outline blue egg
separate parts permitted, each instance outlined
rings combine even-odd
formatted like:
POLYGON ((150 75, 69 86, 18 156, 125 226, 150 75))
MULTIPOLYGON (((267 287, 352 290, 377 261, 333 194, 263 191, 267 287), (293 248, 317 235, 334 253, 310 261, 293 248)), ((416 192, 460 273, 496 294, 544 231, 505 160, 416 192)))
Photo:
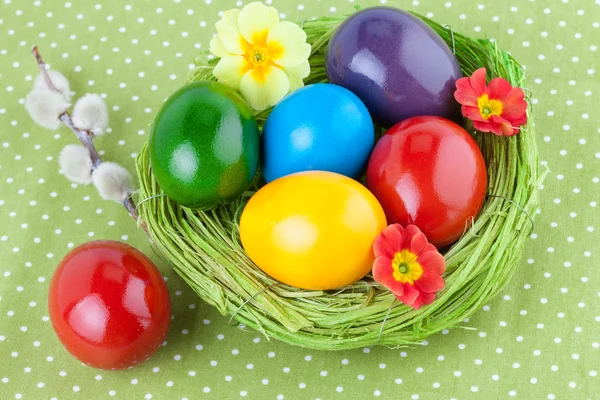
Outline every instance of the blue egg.
POLYGON ((283 176, 302 171, 317 170, 334 172, 357 179, 361 176, 374 146, 374 127, 372 119, 366 107, 360 99, 350 91, 340 86, 324 83, 307 86, 296 91, 288 96, 273 109, 265 124, 262 137, 262 152, 263 156, 262 167, 264 177, 268 183, 283 176))

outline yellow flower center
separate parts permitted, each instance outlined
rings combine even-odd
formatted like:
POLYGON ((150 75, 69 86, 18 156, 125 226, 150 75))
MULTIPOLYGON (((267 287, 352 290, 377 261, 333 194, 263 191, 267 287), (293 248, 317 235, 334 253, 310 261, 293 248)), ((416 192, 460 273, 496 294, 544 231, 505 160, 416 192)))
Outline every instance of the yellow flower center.
POLYGON ((253 46, 252 50, 246 53, 245 58, 250 63, 255 67, 259 67, 270 62, 270 58, 268 53, 268 49, 262 48, 258 46, 253 46))
POLYGON ((393 274, 394 279, 403 283, 408 283, 412 285, 415 281, 419 279, 423 273, 422 266, 417 261, 417 256, 408 250, 405 249, 394 254, 394 259, 392 260, 393 274))
POLYGON ((481 115, 484 120, 488 120, 490 118, 494 115, 499 116, 503 113, 503 105, 502 101, 495 99, 490 100, 487 94, 483 94, 478 100, 478 106, 481 115))
POLYGON ((252 43, 247 42, 241 35, 240 39, 244 52, 243 56, 246 61, 246 64, 241 72, 243 76, 247 71, 252 71, 253 77, 260 82, 265 82, 268 72, 268 68, 276 64, 272 60, 279 58, 283 53, 283 47, 278 43, 273 41, 267 44, 269 30, 255 33, 252 37, 252 43))
POLYGON ((266 62, 266 55, 263 51, 255 49, 253 53, 251 58, 252 62, 255 66, 258 65, 262 64, 265 60, 266 62))

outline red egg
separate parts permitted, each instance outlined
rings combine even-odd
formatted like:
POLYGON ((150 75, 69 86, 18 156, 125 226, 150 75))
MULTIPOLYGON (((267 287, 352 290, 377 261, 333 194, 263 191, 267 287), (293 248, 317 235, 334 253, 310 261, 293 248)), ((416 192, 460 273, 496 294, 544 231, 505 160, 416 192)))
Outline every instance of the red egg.
POLYGON ((161 345, 168 331, 171 316, 169 293, 160 272, 146 256, 136 249, 123 243, 112 241, 95 241, 78 246, 64 257, 53 275, 49 291, 49 312, 53 327, 59 339, 69 352, 85 364, 96 368, 116 370, 134 366, 147 360, 161 345))
POLYGON ((440 117, 420 116, 408 119, 394 126, 378 141, 372 154, 368 165, 366 185, 380 202, 385 212, 389 223, 412 224, 417 225, 425 234, 431 243, 440 248, 455 242, 471 224, 473 219, 478 215, 483 204, 487 189, 487 178, 486 165, 481 152, 473 138, 460 126, 449 120, 440 117))

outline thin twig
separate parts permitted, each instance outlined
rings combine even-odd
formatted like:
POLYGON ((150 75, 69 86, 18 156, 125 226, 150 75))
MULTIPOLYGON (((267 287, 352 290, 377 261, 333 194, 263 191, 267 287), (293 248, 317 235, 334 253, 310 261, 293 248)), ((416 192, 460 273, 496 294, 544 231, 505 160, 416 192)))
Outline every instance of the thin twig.
POLYGON ((53 91, 62 94, 56 87, 53 83, 46 69, 46 65, 43 60, 37 46, 32 47, 32 53, 35 57, 39 68, 48 88, 53 91))
MULTIPOLYGON (((122 203, 123 205, 129 213, 138 223, 140 222, 137 211, 136 206, 131 196, 131 194, 124 199, 122 203)), ((140 225, 142 228, 146 233, 151 240, 151 237, 146 223, 141 221, 140 225)))
MULTIPOLYGON (((92 171, 96 170, 102 163, 100 156, 93 143, 94 134, 90 131, 80 129, 76 127, 69 112, 67 110, 59 116, 60 121, 71 130, 82 144, 89 152, 92 162, 92 171)), ((45 63, 39 51, 37 46, 34 46, 31 53, 35 56, 40 72, 44 79, 48 88, 53 91, 63 95, 56 87, 52 81, 47 71, 45 63)), ((130 194, 122 203, 134 220, 139 221, 138 215, 135 204, 130 194)), ((148 235, 150 238, 150 235, 146 223, 142 222, 140 225, 148 235)))
POLYGON ((60 121, 72 131, 77 137, 84 147, 89 151, 92 161, 92 170, 97 169, 102 162, 101 158, 94 145, 92 139, 94 135, 92 132, 79 129, 75 126, 71 116, 69 112, 65 111, 64 113, 59 116, 60 121))

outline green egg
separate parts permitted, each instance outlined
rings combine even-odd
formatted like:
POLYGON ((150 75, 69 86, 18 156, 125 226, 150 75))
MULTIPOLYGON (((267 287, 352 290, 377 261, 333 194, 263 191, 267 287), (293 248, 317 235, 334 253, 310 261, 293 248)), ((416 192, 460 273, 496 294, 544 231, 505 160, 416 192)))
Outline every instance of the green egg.
POLYGON ((169 197, 180 205, 192 208, 209 208, 219 204, 235 200, 248 188, 256 173, 259 159, 259 130, 251 109, 237 92, 219 83, 206 81, 193 83, 185 86, 170 96, 163 105, 155 118, 151 131, 149 151, 152 170, 158 184, 169 197))

